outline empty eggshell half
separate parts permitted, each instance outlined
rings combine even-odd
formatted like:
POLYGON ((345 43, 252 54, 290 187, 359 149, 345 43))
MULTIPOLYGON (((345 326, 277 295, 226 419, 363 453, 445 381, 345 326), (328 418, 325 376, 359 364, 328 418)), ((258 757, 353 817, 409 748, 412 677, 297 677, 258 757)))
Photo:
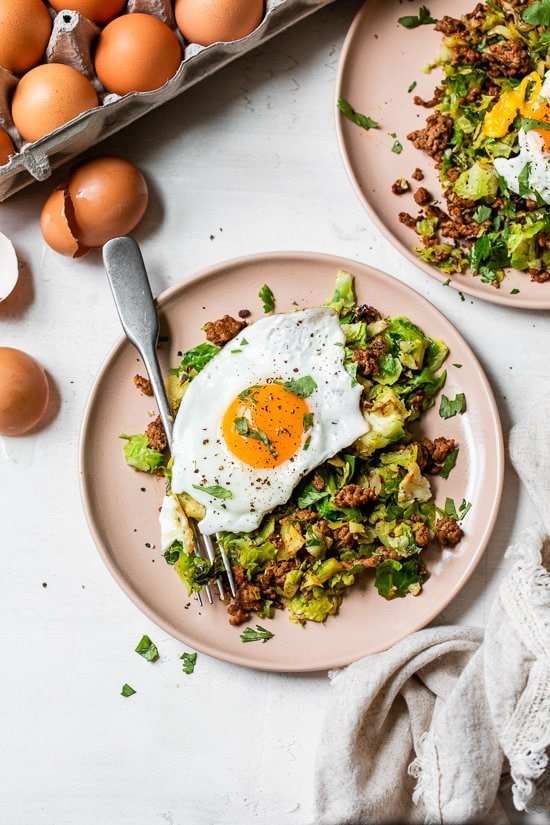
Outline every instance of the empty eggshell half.
POLYGON ((75 169, 67 184, 54 191, 43 208, 41 219, 42 234, 47 244, 60 254, 72 257, 82 257, 92 248, 102 247, 109 239, 130 233, 142 219, 148 205, 148 190, 144 177, 134 165, 125 160, 115 157, 99 157, 84 163, 75 169))
POLYGON ((19 270, 18 263, 14 247, 10 240, 2 233, 0 233, 0 302, 4 300, 11 294, 17 283, 19 275, 19 270))

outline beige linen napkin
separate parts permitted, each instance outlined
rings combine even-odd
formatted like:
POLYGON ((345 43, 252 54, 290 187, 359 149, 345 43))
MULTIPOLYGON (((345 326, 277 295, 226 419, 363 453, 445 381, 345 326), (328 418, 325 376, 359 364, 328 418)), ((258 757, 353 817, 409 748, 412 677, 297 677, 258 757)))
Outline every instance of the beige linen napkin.
POLYGON ((543 564, 550 534, 550 399, 537 408, 526 424, 516 426, 510 435, 511 458, 543 521, 527 531, 519 545, 509 548, 506 555, 516 561, 494 600, 485 631, 462 627, 437 627, 415 633, 384 653, 373 655, 337 673, 332 677, 330 698, 317 756, 315 780, 315 825, 374 825, 385 822, 436 823, 507 822, 497 797, 503 771, 510 776, 516 810, 544 811, 550 809, 550 576, 543 564))

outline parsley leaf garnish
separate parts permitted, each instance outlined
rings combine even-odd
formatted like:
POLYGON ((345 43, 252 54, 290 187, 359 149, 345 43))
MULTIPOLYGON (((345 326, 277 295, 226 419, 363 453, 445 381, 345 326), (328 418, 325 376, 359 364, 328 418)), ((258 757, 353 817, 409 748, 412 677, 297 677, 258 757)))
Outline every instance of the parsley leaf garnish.
POLYGON ((306 451, 308 450, 312 439, 310 435, 306 440, 303 447, 303 450, 306 451))
POLYGON ((274 634, 257 624, 255 629, 248 627, 240 636, 241 642, 251 642, 260 641, 264 643, 270 639, 273 638, 274 634))
POLYGON ((536 26, 541 25, 550 26, 550 0, 537 0, 522 11, 522 19, 523 21, 536 26))
POLYGON ((351 106, 349 102, 342 98, 339 98, 337 104, 339 112, 354 123, 367 131, 371 129, 380 127, 378 123, 368 116, 358 112, 351 106))
POLYGON ((406 28, 412 29, 422 25, 432 24, 437 22, 437 20, 431 16, 429 9, 425 6, 421 6, 417 17, 413 15, 400 17, 397 22, 406 28))
POLYGON ((416 88, 417 84, 416 80, 415 82, 414 80, 409 86, 407 90, 408 93, 410 93, 416 88))
POLYGON ((457 414, 461 414, 465 412, 467 407, 466 404, 466 398, 464 393, 458 393, 453 401, 443 394, 440 402, 439 413, 440 417, 447 419, 452 417, 457 414))
POLYGON ((143 635, 134 651, 136 652, 148 661, 154 662, 160 657, 156 646, 147 635, 143 635))
POLYGON ((454 468, 455 467, 459 451, 459 448, 456 448, 448 454, 440 471, 439 476, 444 479, 447 479, 454 468))
POLYGON ((511 294, 513 295, 521 293, 519 292, 521 291, 517 288, 513 288, 510 293, 511 294))
POLYGON ((313 425, 314 417, 313 413, 307 413, 303 415, 303 428, 304 432, 306 432, 310 429, 311 429, 313 425))
POLYGON ((212 485, 208 486, 204 485, 198 485, 192 484, 193 488, 202 491, 215 498, 222 499, 231 499, 233 495, 231 491, 218 485, 212 485))
POLYGON ((259 292, 259 297, 263 304, 263 309, 266 314, 273 311, 275 307, 275 298, 273 292, 267 284, 264 284, 259 292))
POLYGON ((301 398, 309 398, 317 388, 317 385, 314 379, 310 375, 297 379, 291 379, 283 383, 284 388, 293 394, 301 398))
POLYGON ((185 652, 179 657, 183 662, 182 671, 187 674, 192 674, 194 671, 197 658, 197 652, 191 653, 185 652))
POLYGON ((394 153, 399 154, 403 151, 403 146, 400 141, 396 139, 394 142, 393 146, 391 151, 394 153))
POLYGON ((253 394, 256 389, 258 389, 258 386, 254 386, 247 388, 240 393, 239 392, 238 398, 243 401, 249 401, 256 405, 257 401, 253 394))
POLYGON ((458 520, 458 515, 455 504, 453 499, 447 496, 445 503, 444 512, 445 510, 446 515, 452 518, 456 521, 458 520))
POLYGON ((179 367, 170 370, 170 373, 179 377, 190 372, 199 373, 214 356, 220 351, 220 347, 205 342, 184 353, 179 367))
POLYGON ((129 697, 135 694, 137 692, 128 684, 124 684, 122 687, 121 691, 121 695, 124 697, 129 697))
POLYGON ((460 504, 459 511, 459 520, 463 520, 472 507, 472 502, 467 502, 464 498, 460 504))
POLYGON ((235 430, 239 435, 244 436, 248 435, 249 427, 248 420, 244 417, 237 417, 234 421, 235 430))
POLYGON ((519 125, 526 132, 534 130, 540 131, 543 130, 550 130, 550 124, 549 122, 528 118, 521 118, 519 125))
POLYGON ((480 205, 472 215, 473 219, 479 224, 481 224, 490 219, 492 212, 491 208, 485 205, 480 205))

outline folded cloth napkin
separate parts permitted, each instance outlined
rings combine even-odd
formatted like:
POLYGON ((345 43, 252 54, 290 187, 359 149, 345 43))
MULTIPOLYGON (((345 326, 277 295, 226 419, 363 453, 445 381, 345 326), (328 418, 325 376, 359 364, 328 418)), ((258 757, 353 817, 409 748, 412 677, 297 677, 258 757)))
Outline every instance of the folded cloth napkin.
POLYGON ((371 656, 333 674, 329 703, 318 750, 315 778, 315 825, 374 825, 385 822, 435 823, 508 822, 497 796, 503 773, 510 777, 516 810, 546 811, 550 807, 550 576, 542 561, 550 549, 550 469, 550 400, 538 407, 526 424, 515 426, 510 437, 511 458, 543 521, 527 531, 521 542, 506 552, 516 563, 503 582, 491 609, 485 632, 468 627, 436 627, 417 632, 385 652, 371 656))

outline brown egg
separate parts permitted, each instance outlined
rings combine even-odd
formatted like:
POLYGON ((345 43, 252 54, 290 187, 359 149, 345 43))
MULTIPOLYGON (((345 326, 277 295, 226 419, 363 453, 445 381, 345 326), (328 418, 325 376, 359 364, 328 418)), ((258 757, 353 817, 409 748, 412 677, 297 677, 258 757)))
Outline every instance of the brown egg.
POLYGON ((9 135, 4 130, 0 128, 0 166, 5 165, 9 160, 11 156, 15 151, 13 143, 9 135))
POLYGON ((0 65, 16 74, 22 74, 38 64, 44 54, 52 29, 52 20, 42 0, 0 0, 0 65))
POLYGON ((16 88, 12 103, 12 115, 14 123, 24 140, 31 142, 35 141, 86 111, 98 105, 97 93, 88 79, 71 67, 61 64, 52 63, 38 66, 23 76, 16 88))
POLYGON ((175 14, 178 27, 187 41, 205 46, 218 42, 225 42, 240 39, 255 30, 262 20, 264 13, 264 0, 176 0, 175 7, 175 14))
POLYGON ((41 216, 41 229, 45 242, 59 254, 75 258, 84 256, 89 250, 82 246, 74 236, 70 226, 74 221, 74 212, 67 189, 61 188, 56 190, 51 194, 43 208, 41 216))
POLYGON ((151 15, 140 13, 130 13, 117 18, 107 25, 100 34, 95 56, 95 68, 101 83, 110 92, 122 95, 135 91, 145 92, 159 88, 176 74, 182 58, 182 52, 180 44, 175 34, 167 25, 151 15))
POLYGON ((41 217, 41 228, 44 239, 49 246, 62 255, 80 257, 86 254, 91 247, 102 247, 109 239, 130 233, 143 217, 148 204, 148 192, 145 180, 140 171, 128 161, 114 157, 101 157, 84 163, 75 170, 66 186, 53 192, 44 206, 41 217))
POLYGON ((49 392, 48 382, 44 369, 33 357, 19 350, 8 347, 0 347, 0 434, 11 436, 21 435, 34 427, 42 418, 48 406, 49 392))
POLYGON ((126 4, 126 0, 49 0, 51 6, 57 11, 67 10, 76 11, 95 23, 102 25, 107 23, 121 13, 126 4))

